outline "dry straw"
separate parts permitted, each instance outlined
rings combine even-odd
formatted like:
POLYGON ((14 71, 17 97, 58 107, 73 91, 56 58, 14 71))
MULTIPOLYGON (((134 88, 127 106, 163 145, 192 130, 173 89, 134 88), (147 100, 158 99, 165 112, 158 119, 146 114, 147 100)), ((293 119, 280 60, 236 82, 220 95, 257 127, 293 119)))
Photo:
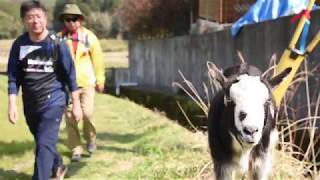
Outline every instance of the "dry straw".
MULTIPOLYGON (((310 79, 316 78, 316 75, 320 68, 318 64, 309 71, 308 66, 309 60, 305 61, 304 68, 298 73, 297 73, 290 86, 279 111, 279 115, 277 120, 277 124, 280 135, 279 147, 277 151, 274 166, 276 165, 272 174, 272 179, 316 179, 320 177, 317 169, 320 165, 316 158, 320 158, 320 148, 317 148, 317 142, 319 147, 320 132, 317 128, 317 123, 320 118, 319 113, 320 93, 316 94, 316 98, 310 96, 310 79), (293 103, 297 94, 302 92, 305 94, 305 99, 299 103, 293 103), (307 116, 298 118, 297 110, 303 108, 307 108, 307 116)), ((174 81, 173 85, 183 90, 202 110, 204 114, 207 118, 210 105, 210 100, 214 93, 221 88, 219 84, 215 79, 215 75, 212 70, 212 66, 216 66, 211 62, 207 62, 208 76, 208 83, 203 83, 205 97, 201 97, 195 86, 190 81, 186 79, 182 72, 178 71, 183 80, 181 84, 174 81)), ((264 72, 262 76, 273 76, 277 58, 275 54, 270 58, 269 68, 264 72)), ((207 173, 211 173, 211 168, 212 164, 209 161, 200 171, 197 179, 203 179, 199 177, 208 177, 207 173)), ((196 126, 193 125, 191 120, 186 114, 180 104, 180 103, 177 104, 194 130, 198 130, 196 126)), ((241 63, 245 62, 241 52, 237 51, 241 63)))

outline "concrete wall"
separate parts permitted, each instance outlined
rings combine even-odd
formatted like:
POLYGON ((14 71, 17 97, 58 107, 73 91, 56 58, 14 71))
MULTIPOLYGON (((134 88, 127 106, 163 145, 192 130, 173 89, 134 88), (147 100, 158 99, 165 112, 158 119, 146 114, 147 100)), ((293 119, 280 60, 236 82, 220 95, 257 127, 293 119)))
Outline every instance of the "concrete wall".
MULTIPOLYGON (((199 91, 202 92, 202 82, 207 80, 207 74, 206 61, 212 61, 219 66, 224 68, 239 62, 236 52, 237 50, 241 51, 246 61, 264 70, 267 68, 272 54, 276 53, 279 58, 284 50, 288 45, 296 25, 290 23, 290 17, 285 17, 279 19, 246 26, 242 30, 239 35, 235 38, 231 36, 230 30, 223 31, 201 35, 183 36, 170 39, 146 41, 130 41, 129 48, 130 81, 137 82, 140 86, 144 86, 150 88, 168 90, 174 92, 175 90, 172 86, 172 82, 182 80, 178 72, 179 70, 185 75, 187 79, 192 81, 199 91)), ((320 16, 319 11, 312 13, 312 25, 310 28, 309 37, 313 37, 320 28, 320 16)), ((309 58, 314 62, 319 61, 319 50, 317 47, 309 58)))

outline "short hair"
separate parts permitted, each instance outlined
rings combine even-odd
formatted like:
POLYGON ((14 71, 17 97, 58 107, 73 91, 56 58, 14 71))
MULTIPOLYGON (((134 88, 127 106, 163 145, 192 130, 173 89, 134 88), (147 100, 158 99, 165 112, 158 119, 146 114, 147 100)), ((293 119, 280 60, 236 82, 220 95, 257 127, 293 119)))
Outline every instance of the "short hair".
POLYGON ((40 9, 44 11, 45 12, 47 12, 47 10, 45 6, 41 3, 40 2, 39 0, 34 0, 30 1, 26 1, 21 4, 20 11, 20 17, 23 18, 24 18, 27 12, 34 8, 40 9))

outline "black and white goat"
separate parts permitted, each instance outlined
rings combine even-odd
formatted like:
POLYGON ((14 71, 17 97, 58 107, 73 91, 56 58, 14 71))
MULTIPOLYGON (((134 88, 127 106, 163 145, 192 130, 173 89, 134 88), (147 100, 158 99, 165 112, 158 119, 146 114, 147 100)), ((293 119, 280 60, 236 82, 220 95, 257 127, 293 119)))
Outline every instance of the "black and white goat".
POLYGON ((227 69, 222 73, 215 65, 211 64, 211 70, 222 87, 222 89, 216 93, 211 102, 208 118, 208 131, 209 145, 214 166, 214 173, 217 180, 228 180, 232 178, 236 169, 240 170, 242 174, 248 172, 249 179, 260 180, 267 179, 269 173, 271 169, 271 156, 272 148, 276 143, 278 135, 275 125, 275 120, 276 110, 272 94, 271 89, 280 83, 289 73, 292 69, 287 69, 277 76, 268 81, 262 77, 261 72, 256 68, 244 63, 227 69))

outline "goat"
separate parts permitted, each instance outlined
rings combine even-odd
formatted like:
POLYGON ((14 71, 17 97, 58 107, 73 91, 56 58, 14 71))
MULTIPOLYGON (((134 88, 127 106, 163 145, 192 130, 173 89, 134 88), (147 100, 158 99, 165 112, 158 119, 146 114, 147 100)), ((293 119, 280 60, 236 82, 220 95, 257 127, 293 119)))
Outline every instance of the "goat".
POLYGON ((211 71, 222 88, 215 95, 212 100, 208 115, 208 136, 209 146, 214 167, 214 172, 216 180, 228 180, 233 178, 236 169, 240 169, 241 173, 249 172, 249 179, 260 180, 267 179, 272 165, 271 160, 272 150, 277 141, 278 135, 276 128, 276 109, 271 91, 273 87, 280 84, 284 79, 290 73, 291 69, 289 68, 270 80, 262 76, 259 69, 244 63, 231 67, 222 72, 212 63, 211 71))

